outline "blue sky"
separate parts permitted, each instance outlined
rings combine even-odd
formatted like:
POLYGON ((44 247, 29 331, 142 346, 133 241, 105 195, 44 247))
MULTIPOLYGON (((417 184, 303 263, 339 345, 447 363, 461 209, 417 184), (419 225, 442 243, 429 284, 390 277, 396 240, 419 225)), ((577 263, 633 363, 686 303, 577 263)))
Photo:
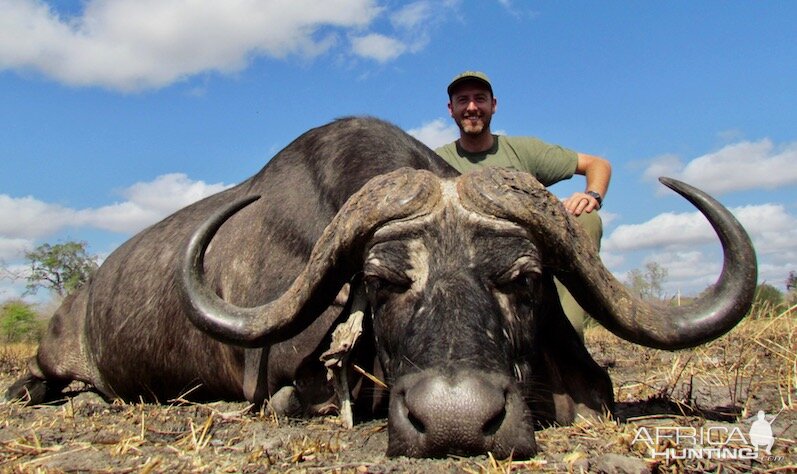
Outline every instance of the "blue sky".
MULTIPOLYGON (((0 302, 24 292, 24 252, 44 242, 87 241, 90 253, 105 256, 134 233, 188 203, 248 178, 279 150, 305 131, 345 115, 373 115, 393 122, 433 147, 454 139, 457 134, 446 108, 445 86, 458 71, 478 68, 491 76, 499 105, 492 128, 511 135, 529 135, 610 160, 615 174, 602 213, 605 223, 602 258, 618 277, 653 260, 668 269, 667 293, 695 294, 717 278, 721 262, 716 236, 688 204, 656 183, 655 176, 674 176, 707 190, 733 210, 751 234, 758 253, 760 279, 783 289, 788 272, 797 268, 797 3, 723 1, 626 2, 490 1, 265 0, 259 1, 96 0, 66 1, 0 0, 0 302)), ((579 177, 552 187, 560 197, 584 187, 579 177)))

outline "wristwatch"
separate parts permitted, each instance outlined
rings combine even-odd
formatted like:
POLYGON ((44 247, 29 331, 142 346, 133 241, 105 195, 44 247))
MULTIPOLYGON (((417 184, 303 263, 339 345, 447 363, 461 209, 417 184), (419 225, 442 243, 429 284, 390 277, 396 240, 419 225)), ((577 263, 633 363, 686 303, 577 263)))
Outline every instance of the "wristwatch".
POLYGON ((594 191, 586 191, 585 194, 586 194, 594 198, 595 198, 598 203, 599 208, 602 207, 602 196, 598 193, 594 191))

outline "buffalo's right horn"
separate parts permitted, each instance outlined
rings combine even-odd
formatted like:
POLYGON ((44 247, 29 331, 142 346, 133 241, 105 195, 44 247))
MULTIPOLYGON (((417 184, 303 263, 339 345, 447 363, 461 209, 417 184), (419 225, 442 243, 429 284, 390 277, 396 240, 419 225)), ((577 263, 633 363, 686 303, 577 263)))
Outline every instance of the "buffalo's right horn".
POLYGON ((361 254, 366 241, 378 227, 389 221, 410 218, 430 212, 442 200, 439 179, 428 171, 403 168, 372 179, 347 200, 316 243, 305 267, 285 293, 275 300, 257 307, 243 308, 229 303, 220 298, 204 281, 204 254, 217 230, 233 215, 257 198, 247 198, 229 205, 207 219, 192 236, 185 250, 179 284, 185 310, 192 323, 210 335, 222 341, 247 347, 263 346, 267 342, 275 342, 292 336, 308 325, 318 314, 307 309, 315 303, 317 308, 325 309, 342 286, 356 270, 349 256, 361 254))
POLYGON ((757 282, 756 255, 749 237, 741 225, 726 208, 705 193, 684 183, 668 178, 661 178, 662 182, 692 202, 708 220, 718 234, 724 253, 724 265, 716 284, 689 304, 677 307, 646 302, 631 292, 606 269, 586 234, 557 199, 529 174, 494 168, 463 176, 458 187, 464 205, 473 210, 517 223, 529 231, 543 251, 545 261, 553 268, 556 275, 585 309, 606 328, 626 340, 651 347, 674 350, 705 343, 727 332, 743 318, 751 306, 757 282))

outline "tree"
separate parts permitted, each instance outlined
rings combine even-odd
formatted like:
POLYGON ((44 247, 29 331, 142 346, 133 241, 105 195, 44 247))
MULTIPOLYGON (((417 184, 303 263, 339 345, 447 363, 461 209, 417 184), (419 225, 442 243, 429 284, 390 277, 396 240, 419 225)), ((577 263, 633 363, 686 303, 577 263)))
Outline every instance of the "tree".
POLYGON ((26 252, 25 256, 31 266, 31 273, 27 278, 27 293, 35 294, 39 287, 44 287, 54 292, 60 297, 64 297, 87 282, 92 273, 98 268, 97 257, 88 255, 86 248, 87 242, 78 242, 71 241, 61 244, 51 245, 46 243, 39 246, 31 252, 26 252))
POLYGON ((628 274, 627 281, 628 286, 643 299, 662 299, 664 295, 663 285, 668 275, 668 270, 656 262, 648 262, 645 266, 645 271, 638 269, 631 270, 628 274))
POLYGON ((37 315, 33 308, 28 304, 20 300, 9 300, 0 307, 0 330, 6 342, 19 342, 25 340, 35 340, 38 336, 39 329, 40 325, 37 319, 37 315))

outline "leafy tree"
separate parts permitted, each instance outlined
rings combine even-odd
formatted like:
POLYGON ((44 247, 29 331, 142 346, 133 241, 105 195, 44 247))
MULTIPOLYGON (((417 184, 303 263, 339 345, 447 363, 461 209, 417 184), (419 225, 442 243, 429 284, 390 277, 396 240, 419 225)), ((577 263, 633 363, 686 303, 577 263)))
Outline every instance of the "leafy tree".
POLYGON ((51 245, 46 243, 39 246, 31 252, 26 252, 25 256, 31 266, 31 273, 27 278, 27 288, 29 293, 35 294, 39 287, 43 287, 52 291, 62 298, 87 282, 92 273, 98 268, 97 257, 88 255, 86 248, 87 242, 78 242, 70 241, 62 244, 51 245))
POLYGON ((6 342, 19 342, 25 340, 35 340, 38 336, 40 325, 35 311, 30 305, 20 300, 11 300, 0 306, 0 330, 6 342))
POLYGON ((648 262, 645 266, 644 272, 638 268, 630 271, 627 278, 627 285, 643 299, 662 299, 664 295, 663 285, 668 275, 668 270, 656 262, 648 262))

